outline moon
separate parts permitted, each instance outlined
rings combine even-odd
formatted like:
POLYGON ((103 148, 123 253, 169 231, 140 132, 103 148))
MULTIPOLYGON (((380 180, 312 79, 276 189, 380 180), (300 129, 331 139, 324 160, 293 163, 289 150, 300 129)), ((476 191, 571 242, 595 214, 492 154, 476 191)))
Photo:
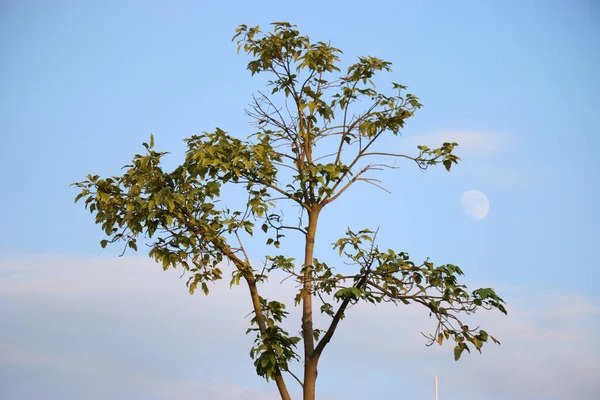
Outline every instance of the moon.
POLYGON ((481 220, 485 218, 488 214, 490 208, 490 204, 487 196, 483 193, 477 190, 468 190, 462 194, 461 199, 461 203, 463 211, 471 218, 475 220, 481 220))

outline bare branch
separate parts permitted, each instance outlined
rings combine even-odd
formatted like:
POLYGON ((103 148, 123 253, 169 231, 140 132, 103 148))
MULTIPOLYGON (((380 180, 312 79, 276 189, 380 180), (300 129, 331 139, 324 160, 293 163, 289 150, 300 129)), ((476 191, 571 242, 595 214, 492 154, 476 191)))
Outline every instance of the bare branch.
POLYGON ((246 251, 244 247, 238 234, 237 229, 235 232, 235 235, 239 244, 241 250, 244 256, 245 260, 248 265, 250 265, 250 260, 246 251))
POLYGON ((359 181, 364 181, 370 184, 375 186, 389 194, 391 194, 391 192, 382 186, 374 182, 377 181, 379 181, 378 180, 367 178, 360 178, 356 180, 359 181))
POLYGON ((286 369, 285 372, 288 372, 300 385, 303 389, 304 385, 303 382, 293 373, 288 369, 286 369))
POLYGON ((404 158, 417 162, 418 158, 419 157, 413 157, 403 154, 390 153, 380 152, 369 152, 367 153, 363 153, 362 155, 363 157, 372 156, 384 156, 391 157, 404 158))
MULTIPOLYGON (((323 204, 327 204, 333 202, 354 183, 359 179, 361 175, 371 169, 371 165, 368 165, 360 171, 348 182, 337 193, 331 197, 327 198, 323 202, 323 204)), ((337 182, 332 189, 332 193, 341 180, 337 182)))

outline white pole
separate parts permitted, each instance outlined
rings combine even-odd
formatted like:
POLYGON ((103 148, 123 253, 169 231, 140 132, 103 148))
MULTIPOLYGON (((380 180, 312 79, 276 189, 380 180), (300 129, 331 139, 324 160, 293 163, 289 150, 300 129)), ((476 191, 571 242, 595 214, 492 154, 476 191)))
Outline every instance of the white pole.
POLYGON ((439 377, 435 376, 435 400, 438 400, 438 378, 439 377))

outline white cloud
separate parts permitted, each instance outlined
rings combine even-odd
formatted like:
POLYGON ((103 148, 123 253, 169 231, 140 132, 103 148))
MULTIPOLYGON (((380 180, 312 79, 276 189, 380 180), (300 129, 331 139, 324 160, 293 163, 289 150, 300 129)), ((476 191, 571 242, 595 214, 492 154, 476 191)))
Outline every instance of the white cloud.
MULTIPOLYGON (((27 259, 0 261, 0 316, 6 329, 0 330, 0 397, 6 400, 43 398, 186 399, 198 398, 223 399, 276 399, 276 389, 256 376, 248 351, 253 338, 244 334, 248 321, 247 289, 241 286, 229 291, 227 281, 215 286, 209 298, 201 294, 190 297, 176 270, 165 272, 150 260, 139 258, 36 257, 27 259)), ((404 397, 421 398, 429 395, 433 376, 439 375, 443 399, 598 399, 600 384, 595 380, 600 370, 600 352, 593 342, 600 334, 598 304, 580 295, 537 296, 509 291, 509 317, 491 313, 478 314, 474 320, 503 342, 501 346, 487 345, 483 354, 465 355, 459 363, 452 361, 452 346, 426 348, 420 331, 428 332, 433 326, 425 311, 415 306, 403 307, 359 305, 351 309, 324 355, 319 372, 319 391, 323 398, 351 399, 404 397)), ((268 295, 280 298, 289 287, 283 287, 277 283, 267 289, 268 295)), ((298 331, 298 310, 292 312, 289 332, 298 331)), ((295 384, 290 379, 289 386, 295 391, 295 384)))

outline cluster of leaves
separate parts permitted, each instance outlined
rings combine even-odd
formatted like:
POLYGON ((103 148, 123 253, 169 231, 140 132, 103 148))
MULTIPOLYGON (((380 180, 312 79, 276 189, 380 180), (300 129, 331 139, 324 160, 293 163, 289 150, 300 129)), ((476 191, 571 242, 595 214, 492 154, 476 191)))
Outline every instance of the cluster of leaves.
MULTIPOLYGON (((458 266, 450 264, 436 266, 427 259, 419 265, 411 260, 408 253, 391 250, 381 251, 375 244, 376 232, 367 229, 357 232, 348 229, 345 236, 332 245, 347 260, 346 264, 356 266, 356 273, 348 275, 336 273, 335 268, 315 259, 312 268, 312 294, 321 300, 320 312, 331 317, 333 321, 328 330, 317 332, 316 340, 321 333, 325 333, 323 340, 317 344, 317 351, 322 351, 336 330, 338 321, 343 319, 349 306, 364 301, 374 304, 385 302, 396 304, 420 304, 429 310, 430 316, 435 318, 437 322, 434 334, 425 335, 429 341, 428 345, 437 343, 441 346, 444 340, 452 339, 455 343, 454 357, 457 361, 464 350, 471 351, 467 343, 472 343, 476 350, 481 351, 482 345, 490 339, 499 344, 498 340, 479 327, 472 329, 461 321, 460 316, 473 314, 479 309, 497 309, 506 315, 504 301, 490 288, 480 288, 468 293, 466 285, 458 283, 458 278, 464 274, 458 266)), ((285 265, 284 271, 301 280, 306 266, 299 273, 294 270, 292 260, 281 257, 277 264, 285 265)), ((301 294, 296 295, 296 303, 300 302, 301 294)))
POLYGON ((291 336, 278 325, 289 314, 285 309, 285 305, 276 301, 268 301, 261 297, 260 300, 261 307, 266 320, 267 329, 261 330, 259 326, 256 315, 251 320, 252 327, 247 330, 247 334, 253 331, 257 332, 257 336, 254 344, 250 351, 250 356, 255 360, 254 364, 258 375, 266 378, 267 380, 276 378, 274 374, 277 369, 285 371, 289 371, 289 361, 300 359, 295 350, 297 344, 302 338, 291 336))
MULTIPOLYGON (((170 173, 161 168, 161 159, 168 153, 155 151, 153 136, 148 143, 143 143, 146 153, 135 155, 131 164, 125 166, 124 175, 105 178, 89 174, 86 180, 73 184, 81 190, 74 201, 83 201, 109 238, 101 241, 102 248, 109 243, 125 242, 125 249, 138 250, 138 240, 151 241, 149 255, 162 265, 163 269, 182 267, 190 273, 187 283, 191 295, 199 286, 205 294, 209 293, 208 283, 222 278, 222 263, 226 261, 234 265, 231 284, 239 284, 242 278, 255 287, 267 277, 253 269, 240 239, 242 235, 253 235, 256 219, 263 219, 263 231, 281 227, 276 225, 277 215, 266 213, 273 204, 266 186, 275 182, 276 170, 271 161, 277 159, 268 143, 251 145, 231 137, 218 128, 215 132, 194 136, 186 140, 188 147, 185 161, 170 173), (243 184, 248 194, 245 209, 233 211, 226 207, 217 208, 222 186, 228 183, 243 184), (238 240, 237 245, 231 244, 233 240, 238 240)), ((257 300, 252 323, 258 331, 257 344, 252 353, 257 355, 256 365, 259 375, 270 378, 287 369, 287 360, 296 357, 292 349, 299 339, 291 337, 277 325, 286 314, 281 303, 264 301, 256 292, 252 294, 257 300)), ((277 232, 274 236, 279 240, 283 235, 277 232)), ((267 241, 273 243, 273 237, 267 241)))
POLYGON ((292 181, 285 185, 285 196, 295 200, 307 208, 313 205, 323 205, 334 200, 357 180, 375 184, 377 180, 365 176, 368 172, 394 166, 384 163, 363 162, 371 157, 408 158, 423 169, 442 162, 448 170, 460 160, 452 152, 457 143, 444 143, 440 149, 421 148, 417 156, 372 151, 368 150, 383 133, 399 134, 406 122, 421 105, 417 97, 406 92, 406 86, 392 82, 392 88, 397 94, 390 96, 377 91, 372 79, 379 71, 391 71, 391 63, 374 57, 359 57, 358 62, 349 66, 345 74, 337 77, 340 50, 322 42, 312 43, 308 37, 301 35, 292 24, 274 22, 274 32, 264 34, 256 27, 239 26, 233 39, 238 39, 238 52, 241 48, 254 59, 248 63, 248 69, 254 74, 266 72, 275 77, 267 83, 271 89, 270 96, 259 92, 247 112, 259 129, 255 135, 259 140, 269 142, 273 148, 277 148, 280 159, 274 161, 278 165, 293 171, 292 181), (333 140, 333 152, 316 157, 316 143, 322 140, 333 140), (283 94, 282 104, 276 105, 274 98, 275 94, 283 94), (353 107, 358 104, 366 107, 356 114, 353 107), (343 150, 357 151, 351 156, 343 150))
MULTIPOLYGON (((161 159, 167 153, 154 151, 154 141, 152 136, 149 143, 144 143, 146 155, 136 154, 131 165, 125 165, 126 172, 122 175, 102 179, 96 175, 88 175, 88 179, 74 185, 82 189, 75 200, 85 199, 85 204, 89 211, 96 214, 96 220, 109 238, 101 241, 102 246, 123 240, 130 249, 137 250, 137 241, 141 236, 153 240, 149 255, 162 264, 163 269, 180 266, 193 273, 188 283, 192 294, 198 283, 202 283, 203 292, 208 293, 206 282, 221 279, 223 275, 218 265, 230 255, 235 255, 223 235, 234 233, 241 229, 251 233, 253 224, 242 212, 216 208, 215 203, 224 180, 219 174, 222 160, 215 156, 210 163, 202 164, 195 159, 192 145, 183 164, 171 172, 164 172, 160 165, 161 159)), ((206 141, 212 151, 225 148, 228 144, 215 145, 223 137, 217 132, 206 141)), ((250 212, 261 213, 268 205, 263 202, 262 207, 250 207, 250 212)), ((251 158, 255 168, 261 168, 258 158, 248 154, 247 159, 251 158)))
POLYGON ((444 339, 453 339, 455 343, 455 359, 458 360, 464 349, 470 351, 466 342, 471 342, 478 351, 490 337, 494 342, 499 343, 495 338, 479 328, 471 329, 459 319, 460 314, 470 315, 480 308, 489 310, 497 309, 506 314, 503 300, 490 288, 477 289, 469 293, 466 286, 458 283, 458 277, 464 274, 458 266, 450 264, 436 266, 427 259, 419 265, 410 260, 408 252, 382 251, 374 244, 375 233, 369 230, 363 230, 356 233, 348 229, 347 236, 335 242, 335 248, 352 262, 360 267, 360 271, 352 276, 337 276, 334 280, 336 288, 343 287, 335 292, 335 298, 342 302, 353 303, 363 300, 373 303, 387 302, 408 304, 415 303, 426 307, 437 321, 437 326, 434 334, 428 336, 431 345, 436 342, 441 346, 444 339))

